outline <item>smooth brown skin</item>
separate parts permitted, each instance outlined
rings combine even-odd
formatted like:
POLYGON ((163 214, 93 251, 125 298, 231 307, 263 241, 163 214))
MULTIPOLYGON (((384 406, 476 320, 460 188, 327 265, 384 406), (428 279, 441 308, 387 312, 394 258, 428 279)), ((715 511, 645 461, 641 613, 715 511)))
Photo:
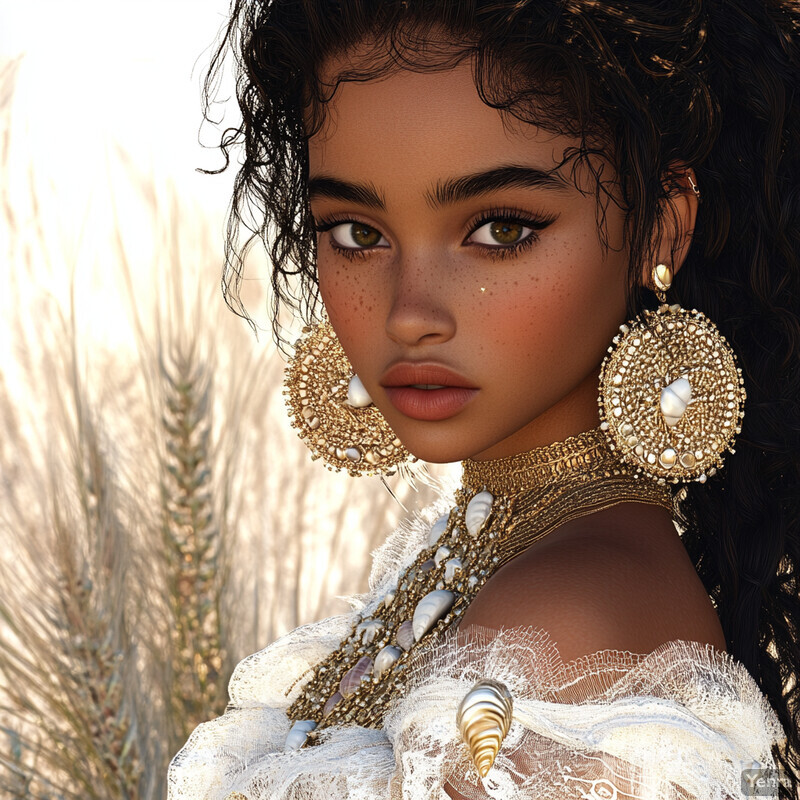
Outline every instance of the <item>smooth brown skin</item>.
MULTIPOLYGON (((341 226, 318 236, 318 276, 326 309, 351 363, 395 432, 412 453, 429 462, 498 458, 548 444, 597 426, 597 372, 610 340, 625 317, 627 250, 622 246, 623 214, 613 203, 607 207, 605 223, 610 249, 601 247, 595 194, 583 195, 568 181, 553 187, 506 186, 453 203, 435 204, 429 198, 437 184, 510 164, 550 171, 573 141, 502 116, 479 100, 468 64, 445 72, 398 72, 385 79, 342 85, 332 101, 327 126, 309 142, 309 179, 327 177, 368 188, 382 199, 383 206, 312 194, 312 211, 318 223, 334 215, 341 226), (437 422, 411 420, 392 406, 378 380, 397 361, 436 363, 457 371, 480 389, 476 397, 453 418, 437 422), (480 246, 494 243, 486 222, 476 231, 475 220, 483 213, 507 208, 554 221, 538 233, 532 247, 500 257, 480 246), (355 247, 350 221, 374 228, 377 242, 347 259, 331 245, 355 247)), ((722 651, 726 646, 719 620, 666 511, 646 504, 626 503, 565 524, 499 571, 472 602, 461 624, 491 627, 535 626, 549 631, 565 662, 606 647, 646 654, 664 642, 677 639, 707 642, 722 651)), ((688 249, 698 203, 686 180, 686 190, 673 198, 679 224, 659 241, 659 257, 677 271, 688 249)))

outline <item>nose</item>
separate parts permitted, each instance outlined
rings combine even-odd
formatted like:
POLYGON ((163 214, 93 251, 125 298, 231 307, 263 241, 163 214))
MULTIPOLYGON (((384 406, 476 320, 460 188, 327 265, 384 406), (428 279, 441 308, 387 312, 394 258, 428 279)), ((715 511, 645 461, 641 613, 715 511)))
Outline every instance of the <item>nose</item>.
POLYGON ((412 259, 399 259, 394 274, 393 298, 386 322, 386 331, 390 339, 404 346, 414 346, 443 343, 452 338, 456 329, 456 321, 451 309, 451 296, 444 271, 428 258, 419 257, 412 259))

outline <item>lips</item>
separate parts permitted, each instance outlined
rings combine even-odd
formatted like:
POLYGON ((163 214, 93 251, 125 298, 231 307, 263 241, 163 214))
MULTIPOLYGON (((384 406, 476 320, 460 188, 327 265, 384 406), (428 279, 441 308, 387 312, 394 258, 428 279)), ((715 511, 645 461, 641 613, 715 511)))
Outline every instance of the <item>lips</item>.
POLYGON ((389 400, 399 412, 413 419, 428 421, 438 421, 450 418, 459 412, 477 393, 478 389, 466 379, 454 372, 442 366, 433 364, 415 364, 406 362, 393 365, 384 375, 380 382, 384 389, 389 400))

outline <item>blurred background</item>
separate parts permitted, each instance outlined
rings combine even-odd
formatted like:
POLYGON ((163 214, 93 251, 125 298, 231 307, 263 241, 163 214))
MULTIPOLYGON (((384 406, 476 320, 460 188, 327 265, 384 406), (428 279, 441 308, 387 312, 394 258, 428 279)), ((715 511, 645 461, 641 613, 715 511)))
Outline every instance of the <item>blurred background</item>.
POLYGON ((359 480, 328 472, 311 460, 285 419, 281 392, 283 362, 270 338, 266 311, 268 265, 253 258, 242 299, 262 331, 258 336, 226 307, 219 288, 225 216, 234 171, 210 177, 195 170, 221 166, 215 127, 201 124, 201 83, 228 8, 225 0, 0 1, 0 574, 0 795, 4 798, 164 798, 167 762, 197 724, 225 711, 227 679, 238 660, 296 626, 349 608, 342 598, 368 589, 369 555, 404 516, 428 504, 433 494, 394 480, 391 494, 376 478, 359 480))

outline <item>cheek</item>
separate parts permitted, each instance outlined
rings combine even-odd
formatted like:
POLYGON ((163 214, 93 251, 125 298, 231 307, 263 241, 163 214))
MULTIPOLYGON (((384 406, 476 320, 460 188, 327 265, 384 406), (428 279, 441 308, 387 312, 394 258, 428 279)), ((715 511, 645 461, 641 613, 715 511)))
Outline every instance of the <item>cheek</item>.
POLYGON ((377 290, 363 273, 351 267, 326 263, 325 259, 320 259, 318 266, 318 274, 320 291, 327 314, 342 345, 354 365, 361 360, 360 353, 362 349, 368 349, 375 340, 376 334, 384 325, 377 320, 380 313, 377 290))
POLYGON ((482 325, 482 340, 492 352, 515 353, 514 359, 503 359, 504 365, 528 375, 533 382, 545 375, 558 379, 561 375, 568 382, 584 378, 590 371, 597 369, 619 324, 625 320, 625 294, 622 259, 603 259, 602 253, 589 242, 584 246, 551 247, 542 252, 540 264, 546 262, 547 268, 522 275, 487 293, 482 325))

